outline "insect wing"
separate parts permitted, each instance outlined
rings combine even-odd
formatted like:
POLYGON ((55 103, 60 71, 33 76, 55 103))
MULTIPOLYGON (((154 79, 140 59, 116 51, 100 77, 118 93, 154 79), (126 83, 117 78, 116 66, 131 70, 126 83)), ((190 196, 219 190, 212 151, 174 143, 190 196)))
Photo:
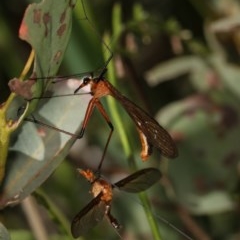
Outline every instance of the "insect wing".
POLYGON ((101 197, 102 195, 101 193, 96 197, 83 208, 74 218, 71 225, 71 231, 74 238, 76 238, 86 233, 92 228, 96 226, 103 218, 105 214, 106 208, 106 206, 105 202, 101 201, 101 197))
POLYGON ((158 169, 152 168, 147 168, 136 172, 121 180, 114 184, 114 186, 118 187, 121 190, 128 192, 136 193, 139 192, 144 191, 150 187, 154 184, 160 179, 162 174, 161 173, 158 169))
POLYGON ((152 145, 153 146, 160 150, 161 152, 164 156, 172 158, 177 157, 178 153, 176 146, 174 142, 169 134, 164 128, 160 126, 158 122, 142 109, 127 98, 120 93, 115 87, 108 82, 107 81, 108 86, 113 94, 111 95, 114 97, 120 102, 129 115, 133 120, 137 126, 140 132, 143 133, 145 138, 146 138, 148 145, 151 150, 152 145))

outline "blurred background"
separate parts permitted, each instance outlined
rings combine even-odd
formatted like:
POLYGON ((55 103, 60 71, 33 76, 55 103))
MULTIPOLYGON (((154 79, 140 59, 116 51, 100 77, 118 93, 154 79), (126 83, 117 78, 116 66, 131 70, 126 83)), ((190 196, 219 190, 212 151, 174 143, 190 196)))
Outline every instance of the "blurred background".
MULTIPOLYGON (((240 218, 239 214, 240 170, 239 166, 240 152, 239 144, 240 132, 239 116, 240 110, 239 58, 240 44, 239 34, 240 24, 240 5, 238 0, 201 1, 197 0, 142 0, 128 1, 90 0, 85 3, 88 20, 84 20, 84 13, 80 10, 74 12, 72 35, 59 74, 66 75, 84 72, 93 72, 102 67, 112 52, 117 79, 117 88, 134 102, 145 109, 162 125, 170 132, 179 149, 179 157, 173 160, 163 159, 156 150, 147 163, 142 163, 139 156, 140 144, 136 130, 132 122, 121 108, 117 109, 122 117, 132 151, 130 156, 124 151, 118 129, 116 127, 107 153, 102 172, 110 180, 114 182, 131 172, 131 162, 134 157, 137 168, 154 167, 160 168, 163 174, 162 180, 148 191, 149 199, 163 239, 188 239, 160 219, 162 216, 193 239, 240 240, 240 218)), ((41 188, 70 223, 73 216, 89 202, 92 197, 89 193, 90 185, 75 172, 77 167, 95 169, 101 156, 109 131, 108 126, 96 110, 89 123, 84 138, 75 144, 67 157, 41 188)), ((23 1, 9 0, 0 2, 0 50, 1 54, 0 65, 0 103, 5 102, 10 93, 7 83, 11 78, 19 76, 26 62, 31 49, 29 45, 18 38, 18 31, 26 6, 33 1, 23 1)), ((124 227, 122 239, 154 239, 139 199, 134 195, 117 192, 112 207, 113 214, 124 227)), ((0 212, 0 220, 8 229, 13 239, 35 239, 24 206, 19 205, 13 208, 6 208, 0 212)), ((46 208, 40 204, 35 206, 40 213, 49 239, 69 239, 64 233, 46 208)), ((82 239, 120 239, 106 219, 82 239)), ((104 105, 111 116, 111 110, 107 101, 103 100, 104 105)))

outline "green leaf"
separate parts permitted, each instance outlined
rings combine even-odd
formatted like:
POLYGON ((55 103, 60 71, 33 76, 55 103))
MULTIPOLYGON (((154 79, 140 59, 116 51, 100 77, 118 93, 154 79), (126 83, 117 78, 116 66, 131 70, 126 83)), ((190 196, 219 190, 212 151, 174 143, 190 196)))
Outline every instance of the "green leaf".
POLYGON ((65 50, 68 42, 69 36, 71 32, 71 26, 72 22, 71 20, 72 8, 76 1, 58 0, 45 0, 38 4, 35 3, 30 5, 29 6, 26 11, 19 32, 20 38, 30 43, 35 51, 35 64, 33 74, 37 74, 37 77, 51 76, 55 75, 58 69, 64 55, 65 50))
MULTIPOLYGON (((34 3, 29 6, 26 11, 21 25, 19 34, 21 38, 29 42, 32 46, 35 52, 35 62, 32 76, 41 77, 56 74, 63 57, 70 34, 72 21, 71 20, 72 8, 74 5, 74 1, 58 0, 46 0, 38 4, 34 3)), ((19 105, 15 99, 19 97, 14 94, 11 94, 6 102, 0 107, 0 121, 1 125, 0 132, 0 183, 2 182, 4 175, 7 156, 7 151, 11 134, 21 123, 26 114, 32 113, 38 104, 38 100, 34 100, 26 103, 25 111, 20 118, 14 121, 8 115, 8 110, 14 108, 16 113, 19 105)), ((27 91, 25 95, 29 96, 40 97, 43 93, 46 87, 46 83, 42 80, 35 81, 35 84, 29 84, 29 80, 27 80, 25 85, 18 84, 17 86, 22 88, 21 92, 27 91)))
MULTIPOLYGON (((54 76, 57 72, 64 55, 68 42, 71 31, 72 21, 72 9, 75 5, 75 1, 60 0, 46 0, 39 3, 30 4, 25 13, 19 32, 20 38, 30 43, 35 52, 35 61, 32 76, 40 78, 48 76, 54 76)), ((40 80, 35 82, 34 86, 31 89, 32 97, 40 97, 46 89, 49 81, 40 80)), ((32 112, 39 101, 31 101, 28 111, 32 112)))
MULTIPOLYGON (((56 132, 48 135, 47 131, 47 138, 42 138, 34 125, 30 123, 25 123, 22 128, 15 132, 15 142, 12 136, 11 150, 8 157, 7 175, 1 187, 0 208, 12 202, 20 201, 42 183, 52 172, 63 159, 66 155, 74 140, 62 134, 56 132)), ((70 34, 72 21, 71 16, 75 1, 59 0, 45 0, 38 4, 34 3, 29 6, 26 11, 20 29, 20 37, 31 44, 35 52, 35 62, 32 76, 43 77, 56 74, 63 57, 68 41, 70 34)), ((69 99, 65 98, 57 98, 46 101, 40 101, 41 109, 33 115, 40 116, 42 120, 65 130, 69 127, 69 131, 74 133, 78 128, 83 118, 83 113, 88 101, 84 101, 80 96, 69 99), (83 112, 79 114, 79 106, 83 107, 83 112), (74 117, 74 120, 68 116, 74 117)), ((39 99, 27 102, 25 112, 21 117, 14 121, 10 112, 15 112, 15 116, 20 105, 24 103, 15 94, 11 94, 5 105, 1 105, 0 114, 1 119, 0 140, 0 183, 4 175, 5 166, 11 133, 19 126, 25 115, 33 112, 39 101, 39 99)), ((28 90, 35 97, 41 96, 46 90, 46 86, 49 85, 49 81, 44 81, 40 79, 28 90)), ((51 90, 56 94, 63 94, 65 90, 72 94, 74 90, 66 82, 61 85, 57 84, 56 88, 51 90)))
MULTIPOLYGON (((214 191, 212 192, 207 194, 203 196, 199 196, 197 195, 193 196, 189 196, 189 201, 191 202, 192 200, 193 204, 193 208, 192 211, 196 214, 213 214, 231 211, 234 209, 234 203, 230 197, 226 192, 220 191, 214 191)), ((190 207, 191 209, 191 204, 190 207)))
MULTIPOLYGON (((28 122, 23 124, 22 128, 17 131, 15 135, 15 141, 12 142, 8 158, 7 173, 2 188, 2 194, 0 198, 0 207, 2 208, 8 205, 14 205, 23 199, 43 183, 62 161, 68 153, 69 150, 76 139, 65 134, 30 122, 28 122)), ((34 116, 41 121, 50 125, 73 133, 77 131, 84 117, 87 106, 91 96, 86 94, 82 96, 57 97, 43 100, 40 101, 40 108, 38 112, 34 113, 34 116)), ((79 80, 70 80, 61 83, 55 84, 53 90, 54 94, 62 94, 72 92, 77 86, 71 86, 72 81, 77 85, 79 84, 79 80)))
POLYGON ((201 59, 201 58, 194 56, 189 56, 185 57, 181 57, 170 60, 164 63, 159 64, 147 72, 145 76, 148 82, 151 86, 155 86, 160 83, 166 81, 171 80, 182 75, 192 73, 201 68, 204 64, 201 59))
POLYGON ((218 56, 215 56, 211 59, 216 71, 220 78, 226 89, 228 89, 235 95, 239 98, 240 94, 239 77, 240 71, 238 66, 236 64, 236 66, 227 62, 218 56))
MULTIPOLYGON (((177 137, 179 153, 179 157, 174 161, 169 162, 169 166, 168 173, 177 194, 176 198, 180 203, 185 205, 191 212, 196 213, 211 213, 211 207, 202 206, 213 191, 221 191, 226 195, 230 193, 236 186, 238 180, 237 169, 237 163, 239 159, 240 153, 238 142, 240 131, 240 127, 238 123, 238 119, 239 111, 238 107, 234 107, 234 99, 232 102, 223 94, 221 97, 221 103, 215 102, 204 95, 193 96, 187 99, 175 103, 163 109, 157 117, 163 126, 171 126, 171 132, 177 137)), ((231 204, 226 203, 225 206, 222 202, 215 211, 228 211, 231 204)))

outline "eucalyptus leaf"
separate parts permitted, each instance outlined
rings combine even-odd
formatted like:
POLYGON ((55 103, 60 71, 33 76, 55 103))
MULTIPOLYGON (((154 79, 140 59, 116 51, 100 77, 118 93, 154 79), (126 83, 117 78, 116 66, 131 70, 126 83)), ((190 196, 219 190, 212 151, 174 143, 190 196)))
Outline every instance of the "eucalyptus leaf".
POLYGON ((232 200, 227 192, 219 191, 214 191, 210 193, 203 196, 189 196, 188 195, 190 203, 192 200, 193 204, 192 211, 196 214, 218 214, 224 212, 232 211, 234 208, 234 204, 232 200))
POLYGON ((145 76, 148 82, 151 86, 155 86, 160 83, 166 81, 171 80, 184 74, 188 74, 193 72, 201 67, 202 67, 203 63, 201 59, 199 57, 195 56, 189 56, 185 57, 181 57, 159 64, 147 72, 145 76))
MULTIPOLYGON (((8 205, 13 205, 22 200, 43 183, 56 168, 65 157, 74 142, 76 138, 46 127, 29 122, 26 122, 15 134, 12 140, 9 153, 7 167, 7 174, 3 183, 2 190, 2 194, 0 200, 0 207, 2 208, 8 205)), ((40 107, 38 112, 34 113, 34 116, 38 119, 47 124, 73 133, 77 133, 85 114, 86 109, 91 96, 88 88, 81 92, 82 96, 76 95, 61 97, 54 97, 47 99, 40 100, 40 107)), ((55 94, 59 93, 61 94, 72 92, 76 87, 69 84, 74 81, 76 85, 80 84, 78 80, 69 80, 60 84, 56 84, 56 88, 50 93, 55 94)))
MULTIPOLYGON (((72 12, 75 2, 74 0, 46 0, 39 3, 30 4, 25 12, 20 28, 19 33, 20 38, 30 43, 33 48, 35 55, 35 63, 33 69, 32 77, 36 77, 40 78, 56 74, 62 60, 64 52, 65 52, 71 31, 72 20, 71 18, 72 12)), ((1 184, 4 177, 9 145, 11 135, 21 124, 26 115, 30 115, 35 109, 38 103, 38 99, 44 92, 49 82, 42 79, 34 80, 27 80, 22 82, 22 79, 15 79, 9 82, 10 90, 17 90, 11 94, 6 102, 0 106, 0 121, 1 125, 0 132, 0 182, 1 184), (21 93, 23 98, 31 96, 36 98, 32 101, 27 101, 24 107, 25 111, 18 119, 9 118, 9 110, 15 109, 17 115, 18 109, 15 99, 20 97, 15 93, 21 93)))
MULTIPOLYGON (((175 161, 169 162, 169 166, 168 173, 176 192, 178 201, 189 209, 193 213, 212 214, 211 207, 207 208, 201 201, 207 199, 210 193, 217 191, 222 191, 226 195, 236 187, 238 179, 237 168, 237 164, 240 158, 240 153, 238 141, 240 132, 240 127, 238 123, 239 108, 234 107, 234 102, 230 102, 226 96, 222 94, 221 103, 214 102, 209 98, 204 95, 197 95, 185 100, 179 101, 163 109, 159 113, 157 117, 163 126, 168 126, 178 142, 179 156, 175 161), (227 119, 232 119, 229 123, 227 119)), ((220 203, 215 211, 227 211, 232 204, 227 203, 225 205, 220 203)))
MULTIPOLYGON (((10 205, 18 203, 43 183, 56 168, 65 157, 76 139, 60 132, 27 122, 26 122, 12 134, 7 161, 7 173, 1 187, 0 208, 10 205)), ((47 0, 29 5, 25 13, 20 29, 20 37, 31 44, 35 52, 35 62, 32 76, 43 77, 56 75, 59 66, 61 62, 70 36, 72 19, 71 20, 72 9, 75 5, 75 1, 59 0, 47 0)), ((27 108, 28 114, 33 113, 34 117, 46 124, 68 131, 72 133, 77 133, 85 114, 85 111, 89 101, 90 95, 79 96, 59 97, 49 98, 45 96, 68 94, 72 94, 79 84, 79 80, 67 80, 60 83, 52 84, 47 78, 37 80, 33 87, 29 90, 37 98, 31 101, 25 101, 25 104, 20 101, 25 108, 25 112, 20 116, 23 121, 27 108), (39 96, 44 92, 44 99, 39 100, 39 96), (37 110, 34 110, 38 104, 37 110)), ((8 117, 19 110, 19 101, 12 101, 9 107, 8 117)), ((3 149, 8 149, 8 141, 3 147, 3 149)), ((5 164, 5 159, 1 159, 2 163, 5 164)), ((0 154, 3 158, 3 154, 0 154)))
POLYGON ((211 60, 218 74, 222 81, 222 82, 226 88, 227 89, 228 89, 239 98, 240 94, 240 87, 239 82, 240 70, 238 66, 236 65, 231 64, 227 62, 223 59, 218 57, 219 56, 214 56, 211 60))
MULTIPOLYGON (((24 17, 19 30, 19 34, 20 38, 28 42, 34 50, 35 54, 34 68, 33 69, 32 77, 42 78, 56 75, 63 58, 69 39, 72 27, 72 11, 76 1, 74 0, 46 0, 39 3, 34 3, 29 5, 24 15, 24 17)), ((31 88, 32 97, 37 97, 41 96, 48 86, 49 80, 41 80, 35 81, 35 84, 31 88)), ((32 112, 39 101, 36 100, 29 103, 28 112, 32 112)))

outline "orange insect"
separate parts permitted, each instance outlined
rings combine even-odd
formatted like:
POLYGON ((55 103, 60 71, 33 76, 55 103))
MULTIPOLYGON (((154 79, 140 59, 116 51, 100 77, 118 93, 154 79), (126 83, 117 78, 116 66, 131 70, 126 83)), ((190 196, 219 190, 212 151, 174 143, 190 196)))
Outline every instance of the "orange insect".
POLYGON ((142 146, 141 157, 144 160, 148 160, 147 159, 152 152, 152 147, 157 147, 164 156, 172 158, 177 157, 178 151, 174 142, 168 132, 154 119, 147 113, 127 98, 120 93, 110 82, 106 80, 103 76, 107 69, 105 68, 99 76, 94 78, 92 77, 85 77, 79 87, 75 90, 74 94, 78 92, 78 90, 90 84, 91 92, 93 97, 89 103, 83 123, 82 128, 82 135, 84 131, 90 117, 92 113, 94 107, 97 107, 100 112, 103 116, 111 129, 110 138, 113 130, 113 127, 109 118, 99 99, 104 96, 109 95, 113 97, 118 100, 127 112, 134 122, 138 130, 142 146))
MULTIPOLYGON (((175 143, 167 131, 153 118, 141 108, 120 93, 110 82, 106 80, 103 76, 107 70, 107 68, 104 68, 98 77, 84 77, 82 82, 78 88, 74 91, 74 95, 82 88, 90 84, 90 94, 93 96, 88 105, 82 125, 82 127, 79 135, 76 135, 49 125, 43 123, 34 118, 28 118, 25 120, 29 121, 46 126, 64 133, 70 135, 79 139, 83 137, 85 130, 94 108, 95 107, 98 109, 108 124, 111 130, 109 134, 108 139, 104 151, 104 153, 99 165, 99 169, 101 168, 102 162, 112 135, 114 128, 111 122, 109 117, 100 101, 100 98, 109 95, 113 97, 119 101, 134 122, 137 128, 140 137, 142 148, 141 157, 144 161, 148 159, 152 152, 153 147, 157 148, 161 153, 162 155, 170 158, 174 158, 178 156, 178 151, 175 143)), ((53 82, 56 82, 68 79, 65 77, 59 77, 53 82)))
POLYGON ((111 214, 111 204, 113 196, 113 188, 117 188, 124 191, 133 193, 137 193, 143 191, 147 189, 157 182, 161 177, 161 173, 158 169, 152 168, 145 168, 130 175, 114 184, 109 183, 98 175, 96 175, 90 170, 84 170, 78 169, 79 173, 85 177, 92 185, 91 191, 94 197, 74 218, 71 225, 71 231, 74 238, 76 238, 88 232, 92 228, 98 224, 103 218, 105 216, 114 228, 115 229, 119 229, 121 225, 118 222, 111 214))

